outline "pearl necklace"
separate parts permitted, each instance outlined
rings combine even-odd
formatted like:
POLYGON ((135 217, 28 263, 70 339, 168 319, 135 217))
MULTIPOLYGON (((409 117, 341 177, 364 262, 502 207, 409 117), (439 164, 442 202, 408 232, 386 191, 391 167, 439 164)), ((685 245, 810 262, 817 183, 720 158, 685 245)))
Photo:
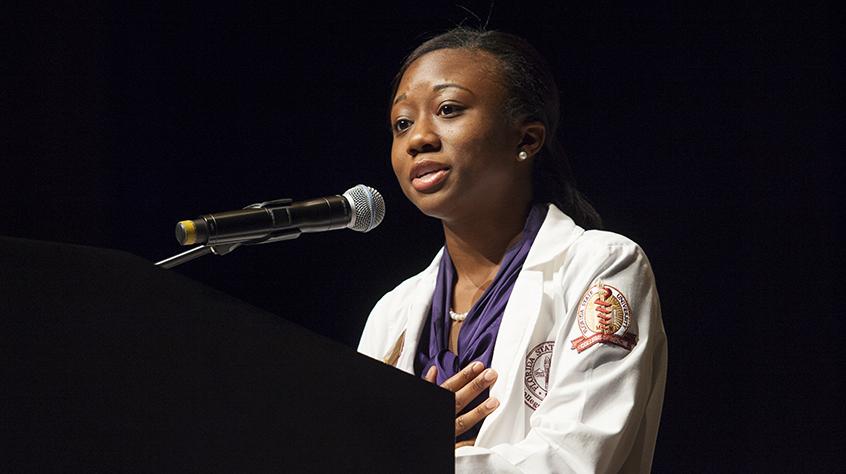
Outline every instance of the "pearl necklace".
MULTIPOLYGON (((467 316, 469 311, 462 313, 457 313, 450 309, 449 312, 450 317, 453 321, 460 322, 464 321, 467 316)), ((488 273, 488 275, 483 279, 486 281, 494 274, 499 270, 499 265, 493 268, 493 271, 488 273)), ((468 275, 467 280, 478 290, 482 290, 481 285, 476 284, 468 275)))

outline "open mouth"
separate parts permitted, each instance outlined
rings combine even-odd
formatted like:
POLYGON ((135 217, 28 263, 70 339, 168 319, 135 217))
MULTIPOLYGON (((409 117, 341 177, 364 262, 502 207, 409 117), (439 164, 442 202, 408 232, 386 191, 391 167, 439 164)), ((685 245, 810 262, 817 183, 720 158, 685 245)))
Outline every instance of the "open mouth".
POLYGON ((437 169, 423 172, 417 175, 414 179, 428 179, 427 177, 431 178, 434 174, 447 170, 447 168, 439 168, 441 169, 437 169))
POLYGON ((421 162, 414 166, 411 173, 411 178, 412 186, 417 190, 421 192, 427 192, 432 191, 445 180, 451 168, 445 164, 434 162, 421 162))
POLYGON ((411 173, 412 180, 417 179, 426 179, 426 177, 449 169, 449 166, 438 162, 425 161, 414 166, 411 173))

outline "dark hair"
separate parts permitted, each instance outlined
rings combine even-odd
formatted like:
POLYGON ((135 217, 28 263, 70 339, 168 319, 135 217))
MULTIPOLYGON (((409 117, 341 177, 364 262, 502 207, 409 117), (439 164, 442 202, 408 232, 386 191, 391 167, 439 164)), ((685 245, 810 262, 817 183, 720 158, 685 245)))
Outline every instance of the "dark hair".
POLYGON ((519 121, 537 121, 546 125, 546 139, 542 150, 535 156, 533 174, 533 202, 552 202, 584 228, 602 228, 601 216, 576 188, 572 170, 556 134, 559 122, 559 93, 553 76, 544 58, 524 39, 512 34, 490 30, 480 30, 463 27, 457 27, 425 41, 407 56, 392 83, 391 101, 395 95, 403 75, 413 62, 427 53, 443 49, 462 49, 489 53, 499 61, 502 83, 507 89, 509 97, 505 104, 505 112, 511 119, 519 121))

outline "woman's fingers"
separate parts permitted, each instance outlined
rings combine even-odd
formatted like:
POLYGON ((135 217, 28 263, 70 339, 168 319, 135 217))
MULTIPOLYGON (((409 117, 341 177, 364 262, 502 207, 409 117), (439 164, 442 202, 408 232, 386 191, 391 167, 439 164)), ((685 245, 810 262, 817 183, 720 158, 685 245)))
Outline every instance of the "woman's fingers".
POLYGON ((433 365, 428 371, 424 378, 424 380, 425 380, 431 383, 435 383, 437 378, 437 367, 433 365))
POLYGON ((474 426, 496 409, 499 405, 499 401, 494 398, 490 398, 471 411, 456 418, 455 423, 455 433, 457 437, 462 434, 474 426))
POLYGON ((480 394, 486 389, 490 387, 497 379, 497 373, 492 369, 486 369, 475 377, 468 383, 455 392, 456 410, 456 414, 462 410, 480 394))
MULTIPOLYGON (((481 362, 475 361, 455 375, 444 382, 441 386, 455 393, 456 413, 458 413, 471 402, 481 393, 495 382, 498 374, 492 369, 485 369, 481 362)), ((459 436, 477 424, 496 409, 499 405, 499 400, 489 397, 486 401, 467 413, 457 417, 455 421, 455 434, 459 436)), ((423 379, 433 383, 437 377, 437 369, 433 365, 423 379)))
POLYGON ((480 362, 476 361, 470 364, 452 377, 445 381, 441 386, 451 391, 456 392, 474 379, 484 369, 484 365, 480 362))
POLYGON ((475 443, 475 438, 467 440, 456 442, 455 444, 455 449, 466 446, 473 446, 475 443))
MULTIPOLYGON (((444 382, 441 386, 455 393, 456 407, 456 413, 460 412, 464 407, 495 382, 497 378, 497 373, 492 369, 484 369, 484 364, 477 361, 470 364, 454 376, 444 382)), ((437 372, 434 366, 429 371, 424 378, 430 381, 436 378, 437 372)))

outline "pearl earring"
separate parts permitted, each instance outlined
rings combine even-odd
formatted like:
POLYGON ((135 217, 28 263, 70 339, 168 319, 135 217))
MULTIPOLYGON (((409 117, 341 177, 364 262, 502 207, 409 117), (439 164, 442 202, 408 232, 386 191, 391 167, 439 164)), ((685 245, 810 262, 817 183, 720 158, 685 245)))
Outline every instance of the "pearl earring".
POLYGON ((523 162, 521 161, 525 161, 528 157, 528 153, 525 150, 521 150, 518 154, 517 160, 523 162))

